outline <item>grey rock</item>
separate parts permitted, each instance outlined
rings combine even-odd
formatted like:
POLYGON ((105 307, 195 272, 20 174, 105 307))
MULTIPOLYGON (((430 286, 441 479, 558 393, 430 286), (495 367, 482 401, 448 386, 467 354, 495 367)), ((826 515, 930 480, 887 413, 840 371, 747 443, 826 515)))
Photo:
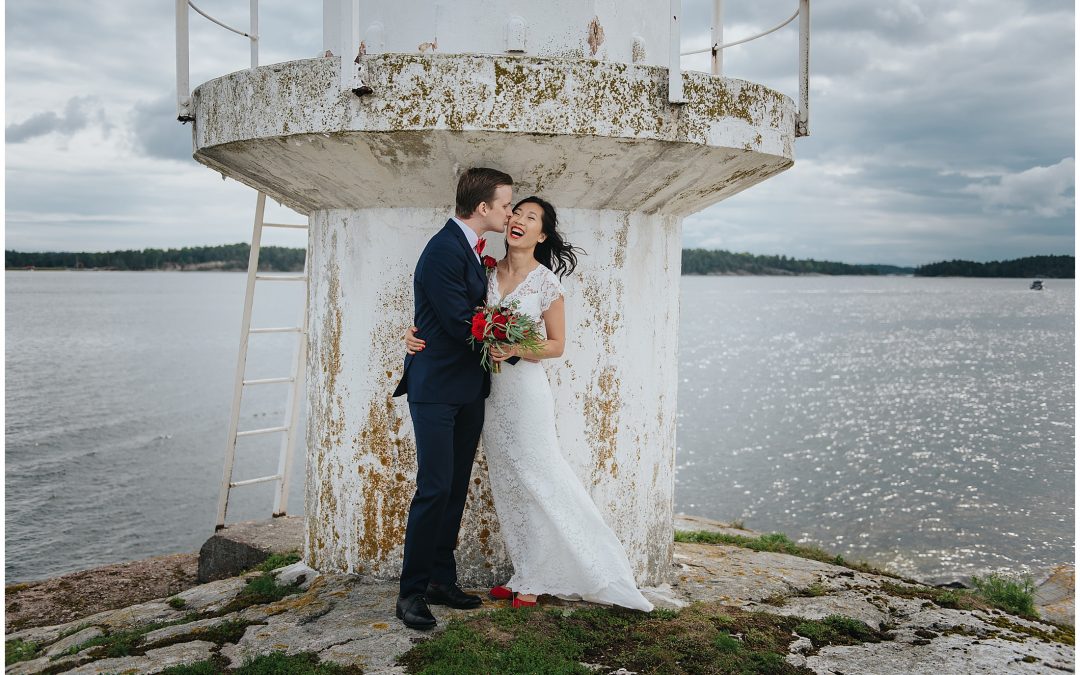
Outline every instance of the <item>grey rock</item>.
POLYGON ((49 668, 63 667, 68 668, 74 667, 85 663, 89 657, 74 655, 54 660, 47 656, 42 657, 9 665, 5 669, 5 675, 29 675, 42 672, 49 668))
POLYGON ((799 655, 807 653, 813 649, 812 641, 808 638, 793 634, 793 636, 797 638, 789 647, 789 652, 794 655, 799 655))
POLYGON ((1074 593, 1075 585, 1075 566, 1071 564, 1063 564, 1055 567, 1046 574, 1045 578, 1037 581, 1035 599, 1036 608, 1042 618, 1068 625, 1075 625, 1075 615, 1074 593))
POLYGON ((196 641, 172 645, 154 650, 147 650, 146 655, 104 659, 92 662, 66 672, 72 675, 95 675, 121 672, 127 675, 158 673, 168 668, 180 665, 196 663, 210 658, 214 644, 210 642, 196 641))
POLYGON ((200 620, 187 623, 164 627, 145 634, 140 644, 144 646, 152 646, 160 643, 172 641, 184 636, 190 636, 192 640, 197 639, 209 629, 237 618, 235 614, 220 617, 200 620))
POLYGON ((890 618, 890 612, 879 607, 869 601, 865 595, 855 591, 846 591, 839 594, 814 597, 789 597, 782 606, 759 605, 751 608, 757 611, 786 616, 793 616, 810 619, 822 619, 830 615, 840 615, 860 620, 870 628, 877 629, 890 618))
POLYGON ((273 572, 276 583, 280 586, 298 584, 300 588, 305 589, 309 588, 310 586, 320 574, 320 573, 302 562, 298 562, 291 565, 277 569, 273 572))
POLYGON ((264 521, 247 521, 229 525, 219 530, 203 544, 199 552, 198 581, 202 583, 234 576, 261 563, 273 553, 285 554, 302 548, 304 525, 305 519, 301 516, 287 516, 264 521))
MULTIPOLYGON (((220 652, 235 667, 250 657, 272 650, 281 650, 287 653, 313 652, 340 663, 360 665, 368 672, 395 668, 396 658, 412 647, 412 638, 420 634, 403 626, 393 615, 398 587, 392 582, 376 581, 369 577, 349 575, 324 575, 310 590, 290 602, 296 608, 288 611, 277 611, 290 600, 266 606, 263 612, 267 625, 252 626, 236 645, 225 645, 220 652)), ((434 606, 433 611, 443 625, 448 617, 462 612, 434 606)))
POLYGON ((1072 649, 1064 645, 1035 641, 1019 643, 998 639, 981 640, 977 642, 966 636, 952 635, 929 640, 929 644, 916 646, 898 641, 848 646, 826 647, 817 654, 806 658, 805 666, 819 674, 846 673, 873 673, 877 675, 933 675, 952 674, 1046 673, 1050 667, 1066 668, 1071 671, 1073 662, 1072 649), (1024 662, 1025 657, 1035 658, 1034 662, 1024 662))
POLYGON ((102 616, 94 623, 114 630, 134 627, 156 622, 177 619, 181 614, 171 607, 163 600, 159 600, 110 611, 102 616))
POLYGON ((56 625, 30 628, 8 634, 5 638, 5 642, 17 639, 21 639, 27 642, 35 642, 41 645, 47 645, 57 640, 65 633, 76 632, 93 625, 97 625, 116 610, 109 610, 81 619, 56 625))
MULTIPOLYGON (((1053 634, 1053 626, 992 611, 968 611, 943 608, 923 599, 893 596, 890 584, 925 590, 921 585, 782 554, 756 552, 732 546, 677 544, 671 583, 643 590, 658 607, 683 607, 693 602, 715 602, 751 610, 811 619, 837 614, 855 618, 877 630, 888 628, 892 641, 814 650, 808 639, 796 636, 789 649, 788 662, 822 673, 929 673, 1038 672, 1073 668, 1073 650, 1070 646, 1037 637, 1031 633, 1053 634), (785 596, 781 607, 762 603, 764 598, 785 596), (816 596, 799 595, 814 583, 816 596)), ((225 616, 159 629, 145 636, 143 644, 152 645, 184 638, 195 640, 150 650, 143 656, 85 662, 85 655, 65 662, 80 672, 154 672, 182 661, 188 663, 208 658, 210 642, 198 640, 201 631, 232 618, 252 622, 236 645, 226 644, 219 651, 235 667, 252 657, 274 651, 315 653, 324 661, 360 666, 368 673, 403 673, 396 660, 420 637, 428 637, 444 629, 449 620, 472 612, 432 606, 440 626, 427 634, 407 629, 394 617, 397 583, 361 575, 320 574, 299 563, 274 572, 279 584, 293 583, 303 576, 302 592, 273 603, 252 606, 225 616)), ((18 635, 60 652, 59 634, 77 628, 90 635, 99 629, 119 630, 184 615, 188 611, 217 611, 234 599, 246 583, 242 577, 208 583, 179 594, 186 602, 181 612, 160 601, 144 603, 59 626, 23 631, 18 635)), ((41 659, 11 666, 7 672, 32 673, 57 663, 41 659)), ((554 601, 565 612, 590 604, 554 601)), ((476 612, 506 605, 488 601, 476 612)))
POLYGON ((45 651, 45 655, 51 657, 62 653, 88 640, 104 635, 104 631, 100 628, 96 626, 91 626, 75 633, 54 643, 45 651))
POLYGON ((213 612, 221 609, 234 599, 246 585, 246 577, 235 577, 199 585, 173 596, 183 599, 185 603, 180 612, 196 611, 203 612, 213 612))

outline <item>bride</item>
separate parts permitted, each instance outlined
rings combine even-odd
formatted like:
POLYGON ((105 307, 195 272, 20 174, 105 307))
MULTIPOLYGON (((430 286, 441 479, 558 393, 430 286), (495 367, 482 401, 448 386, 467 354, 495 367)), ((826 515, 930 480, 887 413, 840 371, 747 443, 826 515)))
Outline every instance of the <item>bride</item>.
MULTIPOLYGON (((540 353, 520 353, 516 346, 494 355, 496 361, 511 361, 493 376, 482 435, 494 504, 515 573, 505 585, 491 589, 492 598, 513 598, 513 607, 536 605, 536 595, 546 594, 649 611, 654 606, 638 591, 624 548, 607 524, 561 452, 556 431, 553 396, 540 359, 561 357, 566 342, 564 291, 558 279, 573 271, 577 263, 574 248, 563 240, 556 228, 556 211, 549 202, 534 196, 521 200, 514 208, 506 234, 507 254, 489 275, 486 302, 492 306, 517 301, 517 309, 537 322, 545 339, 540 353)), ((425 344, 412 327, 405 337, 410 354, 423 350, 425 344)))

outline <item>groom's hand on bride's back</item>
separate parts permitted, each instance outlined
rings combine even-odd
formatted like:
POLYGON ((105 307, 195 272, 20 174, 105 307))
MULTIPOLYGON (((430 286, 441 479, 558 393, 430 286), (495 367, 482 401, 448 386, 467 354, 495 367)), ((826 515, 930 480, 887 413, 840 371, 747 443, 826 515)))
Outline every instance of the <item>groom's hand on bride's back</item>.
POLYGON ((426 341, 415 336, 415 334, 418 330, 416 326, 412 326, 407 329, 402 339, 405 341, 408 354, 413 355, 420 351, 422 351, 426 345, 426 341))

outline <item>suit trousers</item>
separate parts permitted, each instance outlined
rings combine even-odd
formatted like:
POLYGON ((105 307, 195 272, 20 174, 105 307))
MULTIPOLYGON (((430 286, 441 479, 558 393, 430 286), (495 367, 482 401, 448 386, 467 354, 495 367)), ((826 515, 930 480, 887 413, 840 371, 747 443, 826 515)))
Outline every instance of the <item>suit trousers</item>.
POLYGON ((417 449, 417 487, 410 507, 406 529, 400 591, 402 597, 425 592, 429 582, 449 585, 457 582, 456 561, 454 555, 476 450, 483 424, 485 400, 481 395, 474 402, 464 404, 426 403, 409 403, 417 449))

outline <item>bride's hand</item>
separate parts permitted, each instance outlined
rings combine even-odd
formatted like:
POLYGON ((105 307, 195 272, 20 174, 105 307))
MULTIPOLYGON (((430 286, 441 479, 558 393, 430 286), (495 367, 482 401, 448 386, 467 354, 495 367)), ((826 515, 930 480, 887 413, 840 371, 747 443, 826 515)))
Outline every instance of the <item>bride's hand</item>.
POLYGON ((418 329, 414 326, 411 326, 403 336, 408 352, 411 355, 423 350, 427 342, 414 336, 418 329))
POLYGON ((499 346, 490 348, 490 353, 493 360, 496 363, 504 361, 515 356, 520 356, 516 345, 511 345, 504 347, 499 346))

